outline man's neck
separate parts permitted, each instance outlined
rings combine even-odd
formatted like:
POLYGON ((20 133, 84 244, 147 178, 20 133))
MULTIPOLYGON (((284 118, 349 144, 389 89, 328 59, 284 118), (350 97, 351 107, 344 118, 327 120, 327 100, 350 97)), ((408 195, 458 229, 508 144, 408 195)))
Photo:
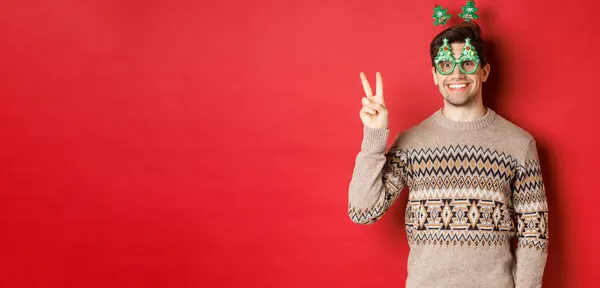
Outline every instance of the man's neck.
POLYGON ((445 103, 444 107, 442 110, 442 114, 447 118, 454 121, 473 121, 482 117, 486 114, 487 110, 482 104, 460 107, 452 106, 451 104, 445 103))

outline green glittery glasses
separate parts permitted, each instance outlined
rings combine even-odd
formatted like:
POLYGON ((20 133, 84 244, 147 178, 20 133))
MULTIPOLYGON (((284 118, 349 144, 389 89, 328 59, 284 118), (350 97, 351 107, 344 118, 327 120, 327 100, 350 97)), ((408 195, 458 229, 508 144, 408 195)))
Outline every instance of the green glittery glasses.
MULTIPOLYGON (((443 39, 443 44, 440 48, 434 61, 436 69, 440 74, 447 75, 452 74, 454 71, 456 66, 458 65, 460 71, 464 74, 472 74, 476 73, 479 66, 480 59, 475 48, 472 45, 469 38, 466 38, 464 46, 461 55, 458 59, 454 58, 452 50, 448 43, 448 39, 443 39)), ((475 2, 471 0, 468 0, 465 6, 462 6, 462 13, 458 15, 466 22, 469 22, 480 17, 475 13, 479 10, 475 6, 475 2)), ((447 13, 447 10, 437 4, 434 8, 433 18, 435 18, 434 25, 445 25, 447 21, 451 18, 451 14, 447 13)))
POLYGON ((448 75, 453 73, 457 64, 460 71, 464 74, 475 74, 479 66, 480 59, 475 49, 472 45, 469 38, 465 38, 465 44, 462 50, 461 55, 458 59, 455 59, 451 47, 448 43, 448 39, 444 38, 443 41, 443 45, 439 49, 436 57, 434 61, 436 69, 441 75, 448 75))

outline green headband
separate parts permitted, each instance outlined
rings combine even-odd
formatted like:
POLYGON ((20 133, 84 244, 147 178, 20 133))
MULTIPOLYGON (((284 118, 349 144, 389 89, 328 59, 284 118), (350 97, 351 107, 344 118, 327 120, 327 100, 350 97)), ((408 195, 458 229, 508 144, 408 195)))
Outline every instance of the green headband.
MULTIPOLYGON (((478 70, 480 59, 474 46, 472 46, 470 37, 465 39, 465 43, 460 56, 457 60, 453 55, 452 50, 448 42, 448 39, 444 38, 443 40, 443 44, 439 49, 434 61, 436 69, 440 74, 448 75, 453 73, 457 64, 461 72, 465 74, 473 74, 478 70)), ((477 9, 474 1, 469 0, 462 8, 463 13, 458 15, 466 22, 480 18, 475 13, 479 10, 477 9)), ((433 25, 445 25, 447 21, 451 18, 451 14, 447 14, 447 9, 443 9, 440 5, 435 5, 433 17, 435 20, 433 25)))
MULTIPOLYGON (((478 8, 475 7, 475 2, 471 0, 467 1, 465 6, 461 6, 463 12, 457 15, 465 21, 465 22, 469 22, 473 20, 480 18, 476 13, 478 12, 478 8)), ((441 25, 445 25, 447 21, 451 18, 451 14, 447 13, 447 9, 445 9, 439 5, 434 6, 434 12, 433 17, 435 20, 433 24, 437 26, 441 25)))

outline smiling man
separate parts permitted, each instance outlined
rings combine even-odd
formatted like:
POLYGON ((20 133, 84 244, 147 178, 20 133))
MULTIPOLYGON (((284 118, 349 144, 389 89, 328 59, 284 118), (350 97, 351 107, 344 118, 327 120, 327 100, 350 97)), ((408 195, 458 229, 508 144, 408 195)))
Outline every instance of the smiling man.
POLYGON ((379 220, 398 197, 404 187, 408 187, 408 200, 405 216, 405 225, 410 249, 406 287, 540 287, 547 256, 548 226, 548 209, 535 140, 529 133, 510 122, 482 103, 482 88, 490 73, 480 29, 475 23, 469 22, 447 28, 433 39, 430 46, 433 80, 443 98, 443 106, 422 122, 396 136, 390 148, 386 149, 388 137, 388 109, 383 98, 383 83, 381 74, 377 73, 376 92, 374 96, 364 73, 360 74, 366 95, 362 100, 361 119, 364 125, 364 133, 349 187, 348 212, 352 221, 359 224, 370 224, 379 220), (518 244, 513 247, 513 239, 518 244))

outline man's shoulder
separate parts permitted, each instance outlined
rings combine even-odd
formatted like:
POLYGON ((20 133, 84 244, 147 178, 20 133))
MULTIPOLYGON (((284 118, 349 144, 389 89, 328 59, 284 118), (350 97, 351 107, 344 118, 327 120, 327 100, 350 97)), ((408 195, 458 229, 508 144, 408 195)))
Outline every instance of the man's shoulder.
POLYGON ((506 137, 512 141, 516 141, 528 143, 534 140, 533 135, 525 129, 511 121, 498 114, 497 113, 496 119, 493 124, 493 127, 498 134, 502 137, 506 137))
POLYGON ((433 125, 431 117, 427 117, 419 122, 410 126, 407 128, 397 133, 394 140, 394 146, 398 148, 401 147, 411 146, 415 143, 421 142, 425 139, 428 139, 431 135, 436 133, 432 129, 433 125))

